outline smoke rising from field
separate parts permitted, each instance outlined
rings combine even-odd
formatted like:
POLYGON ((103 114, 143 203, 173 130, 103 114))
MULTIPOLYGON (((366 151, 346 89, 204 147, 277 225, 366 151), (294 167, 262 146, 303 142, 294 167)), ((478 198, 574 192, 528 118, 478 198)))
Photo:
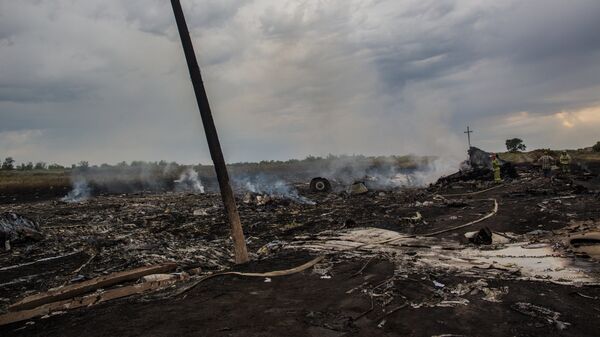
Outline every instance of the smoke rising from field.
POLYGON ((166 164, 135 162, 135 164, 127 165, 123 163, 112 166, 106 166, 90 168, 78 168, 71 171, 72 189, 62 201, 77 202, 85 200, 95 194, 110 193, 131 193, 148 191, 153 192, 163 192, 170 191, 200 193, 204 193, 205 189, 198 174, 192 167, 179 165, 175 163, 166 164))
POLYGON ((265 194, 272 197, 289 199, 298 203, 310 205, 314 205, 315 202, 305 197, 300 195, 297 189, 290 185, 290 183, 272 175, 259 174, 252 176, 247 176, 240 178, 235 178, 234 183, 238 189, 252 193, 265 194))
POLYGON ((465 156, 451 156, 440 158, 427 158, 409 157, 403 158, 387 157, 369 158, 358 161, 356 157, 340 158, 330 162, 318 173, 322 176, 336 181, 343 186, 349 185, 356 181, 364 181, 371 189, 388 189, 406 187, 423 187, 435 182, 442 176, 456 172, 459 168, 460 164, 467 157, 465 156))
POLYGON ((381 157, 345 156, 337 157, 333 156, 329 158, 316 158, 286 165, 282 163, 270 165, 278 166, 277 171, 266 164, 262 168, 252 165, 252 172, 240 173, 233 174, 233 183, 236 190, 243 193, 248 192, 289 199, 299 203, 308 204, 314 204, 313 201, 301 195, 298 189, 294 187, 293 183, 302 183, 306 184, 313 178, 318 176, 329 179, 333 184, 334 192, 346 191, 349 186, 356 181, 363 181, 371 190, 388 190, 392 189, 422 187, 435 182, 440 177, 457 171, 461 161, 467 158, 464 156, 453 159, 439 158, 409 157, 381 157))
POLYGON ((176 191, 183 191, 197 193, 205 193, 205 188, 200 180, 196 171, 191 168, 189 168, 182 172, 178 179, 174 181, 176 185, 175 186, 176 191))
POLYGON ((65 197, 61 198, 61 201, 72 203, 82 202, 88 200, 91 196, 91 190, 86 179, 82 177, 77 177, 73 182, 73 188, 65 197))
MULTIPOLYGON (((455 172, 466 155, 455 159, 422 157, 368 157, 358 155, 354 156, 330 156, 326 158, 311 157, 301 161, 249 163, 230 165, 233 187, 239 192, 249 192, 287 199, 304 204, 313 204, 312 200, 306 198, 294 184, 301 183, 308 184, 312 178, 319 176, 330 179, 336 192, 343 191, 355 181, 364 181, 370 189, 381 190, 408 187, 421 187, 436 181, 440 176, 455 172)), ((104 165, 100 167, 79 168, 72 171, 72 191, 62 199, 68 202, 76 202, 85 200, 93 195, 108 193, 165 192, 173 191, 197 193, 218 192, 218 186, 213 166, 182 166, 175 163, 167 164, 133 162, 130 166, 123 163, 114 166, 104 165)))

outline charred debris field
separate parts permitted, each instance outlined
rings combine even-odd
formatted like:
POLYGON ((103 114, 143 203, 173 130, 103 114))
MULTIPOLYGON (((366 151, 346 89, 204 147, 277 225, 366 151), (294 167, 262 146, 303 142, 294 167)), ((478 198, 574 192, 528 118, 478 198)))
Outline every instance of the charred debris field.
POLYGON ((237 182, 236 197, 252 262, 234 265, 231 239, 220 197, 210 186, 203 193, 196 189, 94 194, 72 203, 50 195, 32 200, 13 198, 0 203, 0 232, 4 240, 0 255, 0 336, 371 336, 375 335, 398 336, 534 336, 545 335, 596 336, 600 314, 600 271, 597 260, 600 256, 600 171, 594 163, 582 163, 568 173, 553 172, 552 177, 544 178, 537 167, 526 162, 512 167, 501 183, 494 183, 485 167, 473 167, 420 188, 414 177, 394 174, 395 184, 382 183, 383 177, 361 177, 360 182, 328 176, 325 185, 290 171, 285 183, 244 179, 237 182))

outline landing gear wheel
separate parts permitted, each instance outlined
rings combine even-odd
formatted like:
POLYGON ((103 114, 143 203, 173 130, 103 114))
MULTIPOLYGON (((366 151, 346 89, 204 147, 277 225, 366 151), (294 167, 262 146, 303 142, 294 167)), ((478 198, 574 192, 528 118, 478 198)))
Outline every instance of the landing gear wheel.
POLYGON ((310 190, 314 192, 328 192, 331 190, 331 186, 330 182, 326 179, 321 177, 316 177, 311 180, 310 185, 310 190))

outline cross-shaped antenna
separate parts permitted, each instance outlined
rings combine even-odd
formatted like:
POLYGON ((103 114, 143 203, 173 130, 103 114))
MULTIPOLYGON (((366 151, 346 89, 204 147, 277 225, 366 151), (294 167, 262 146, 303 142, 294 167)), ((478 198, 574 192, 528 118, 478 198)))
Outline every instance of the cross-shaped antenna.
POLYGON ((473 130, 470 130, 469 126, 467 126, 467 130, 463 133, 466 133, 468 138, 468 142, 469 148, 471 147, 470 134, 473 133, 473 130))

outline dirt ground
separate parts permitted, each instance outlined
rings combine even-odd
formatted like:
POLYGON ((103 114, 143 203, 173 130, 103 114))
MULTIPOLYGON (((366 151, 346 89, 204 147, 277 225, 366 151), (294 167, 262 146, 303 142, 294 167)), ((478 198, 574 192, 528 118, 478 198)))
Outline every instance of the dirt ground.
POLYGON ((296 184, 300 194, 317 204, 306 204, 287 199, 274 199, 264 203, 240 194, 238 202, 252 262, 242 266, 232 264, 228 229, 218 194, 148 193, 97 196, 83 203, 66 203, 53 199, 24 203, 0 204, 0 212, 14 212, 39 221, 45 239, 37 242, 15 243, 10 251, 0 253, 0 310, 7 311, 8 305, 27 295, 122 270, 169 261, 177 262, 179 271, 201 270, 188 282, 182 282, 160 292, 144 294, 2 326, 1 336, 328 336, 536 336, 540 335, 595 336, 600 316, 600 278, 593 255, 573 249, 564 240, 573 234, 597 229, 600 216, 600 179, 596 173, 544 178, 533 168, 521 168, 520 178, 498 185, 477 180, 413 189, 373 190, 361 195, 310 192, 306 184, 296 184), (293 268, 321 254, 326 258, 313 268, 292 275, 268 278, 227 275, 208 279, 182 295, 176 292, 205 274, 226 270, 261 272, 293 268), (545 247, 552 253, 528 259, 543 267, 520 265, 519 257, 508 263, 499 255, 492 264, 467 265, 486 253, 500 252, 509 245, 545 247), (392 235, 397 245, 375 244, 363 236, 350 252, 335 247, 347 243, 334 235, 351 235, 367 228, 378 235, 392 235), (483 246, 471 244, 463 234, 485 227, 507 240, 483 246), (498 204, 498 213, 476 224, 455 230, 449 229, 481 218, 492 211, 495 200, 498 204), (556 258, 565 266, 542 265, 556 258), (564 279, 552 276, 564 272, 564 279), (435 236, 428 234, 448 230, 435 236))

